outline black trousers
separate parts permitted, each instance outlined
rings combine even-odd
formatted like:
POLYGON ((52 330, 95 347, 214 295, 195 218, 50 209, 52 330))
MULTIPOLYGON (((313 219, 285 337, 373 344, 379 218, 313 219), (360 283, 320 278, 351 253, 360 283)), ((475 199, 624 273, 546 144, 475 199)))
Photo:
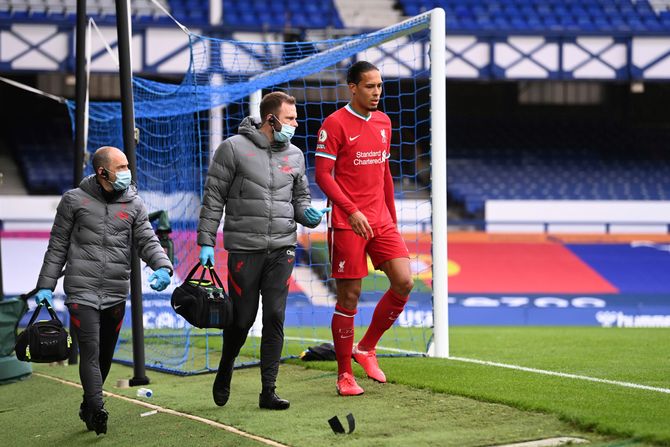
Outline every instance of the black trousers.
POLYGON ((84 392, 84 399, 89 409, 95 411, 103 407, 102 388, 110 369, 115 348, 125 313, 125 302, 121 302, 110 308, 101 311, 95 308, 74 303, 68 305, 72 323, 79 345, 80 356, 79 367, 79 372, 84 392))
POLYGON ((293 270, 295 255, 295 247, 289 246, 269 252, 229 253, 228 260, 228 292, 234 305, 234 325, 223 332, 223 352, 219 368, 231 368, 246 340, 247 335, 255 320, 259 304, 259 291, 262 296, 263 314, 263 325, 261 343, 261 380, 263 387, 274 387, 276 381, 284 338, 284 323, 289 279, 293 270))

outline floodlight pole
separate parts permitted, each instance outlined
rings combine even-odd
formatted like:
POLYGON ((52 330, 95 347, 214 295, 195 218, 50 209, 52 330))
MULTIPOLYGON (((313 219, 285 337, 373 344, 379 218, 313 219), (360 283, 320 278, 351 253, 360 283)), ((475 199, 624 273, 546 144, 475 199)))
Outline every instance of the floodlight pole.
POLYGON ((437 8, 430 11, 430 23, 431 109, 431 131, 432 205, 432 238, 433 242, 432 253, 433 267, 432 271, 434 322, 434 357, 449 358, 448 288, 447 225, 447 180, 446 107, 445 38, 446 32, 445 13, 443 9, 437 8))
MULTIPOLYGON (((86 0, 77 0, 76 7, 76 57, 75 78, 76 82, 75 91, 76 100, 75 119, 75 134, 74 157, 73 188, 77 188, 83 177, 83 173, 84 153, 86 149, 86 101, 87 97, 88 81, 86 73, 86 50, 87 44, 86 39, 87 15, 86 0)), ((78 339, 71 321, 70 326, 70 332, 72 340, 71 351, 70 355, 68 359, 68 364, 73 365, 78 364, 78 339)))
MULTIPOLYGON (((132 80, 131 32, 129 0, 116 0, 117 34, 118 42, 122 119, 123 139, 124 149, 133 178, 137 180, 137 161, 135 147, 135 125, 132 80)), ((145 385, 149 383, 149 379, 146 375, 145 362, 141 273, 141 267, 139 258, 134 242, 131 248, 131 309, 134 377, 130 379, 130 386, 145 385)))

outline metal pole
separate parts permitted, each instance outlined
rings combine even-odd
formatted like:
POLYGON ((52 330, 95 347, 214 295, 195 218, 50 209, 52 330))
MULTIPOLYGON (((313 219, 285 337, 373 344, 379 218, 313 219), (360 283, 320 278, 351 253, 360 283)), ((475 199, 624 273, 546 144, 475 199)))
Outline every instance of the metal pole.
MULTIPOLYGON (((86 127, 86 101, 88 85, 86 71, 86 50, 87 46, 86 37, 87 17, 86 0, 77 0, 76 9, 77 14, 76 19, 76 65, 75 69, 76 89, 75 131, 73 188, 77 188, 83 177, 83 164, 85 147, 86 141, 85 137, 86 127)), ((68 364, 73 365, 78 364, 78 339, 71 319, 70 326, 70 332, 72 340, 71 351, 70 355, 68 359, 68 364)))
POLYGON ((444 10, 439 7, 430 11, 430 33, 431 37, 430 52, 431 74, 431 136, 432 204, 433 245, 432 249, 433 265, 432 277, 433 281, 434 337, 434 357, 449 358, 448 288, 447 225, 447 177, 446 108, 445 37, 446 31, 444 10))
POLYGON ((88 89, 86 71, 86 35, 87 19, 86 0, 77 0, 76 39, 76 100, 75 123, 74 172, 74 186, 76 189, 83 177, 83 168, 85 145, 86 143, 85 139, 86 117, 85 113, 86 93, 88 89))
MULTIPOLYGON (((124 151, 128 159, 130 168, 133 178, 137 180, 137 162, 135 148, 135 128, 132 80, 131 31, 129 0, 116 0, 117 31, 119 56, 123 138, 124 151)), ((134 242, 131 251, 131 308, 134 376, 130 381, 130 386, 145 385, 149 383, 149 379, 146 375, 143 326, 143 312, 140 262, 134 242)))

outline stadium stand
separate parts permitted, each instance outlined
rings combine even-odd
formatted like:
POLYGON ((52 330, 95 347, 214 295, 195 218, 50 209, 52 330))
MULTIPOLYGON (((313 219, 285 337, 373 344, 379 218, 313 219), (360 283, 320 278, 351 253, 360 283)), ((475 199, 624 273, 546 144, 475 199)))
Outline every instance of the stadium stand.
MULTIPOLYGON (((9 20, 14 22, 47 23, 74 22, 76 17, 76 0, 10 0, 0 2, 0 20, 9 20)), ((168 17, 150 0, 133 0, 131 4, 131 14, 134 21, 151 24, 160 22, 169 23, 168 17)), ((115 23, 115 0, 89 0, 87 4, 87 13, 95 19, 97 23, 115 23)), ((159 0, 163 5, 167 7, 167 0, 159 0)))
MULTIPOLYGON (((328 27, 343 28, 342 21, 332 0, 317 1, 303 0, 269 2, 258 0, 244 1, 222 0, 224 25, 241 29, 267 29, 280 30, 286 28, 315 29, 328 27)), ((76 0, 11 0, 0 2, 0 20, 39 22, 74 22, 76 14, 76 0)), ((188 26, 207 25, 209 21, 209 0, 160 0, 164 7, 178 20, 188 26)), ((150 0, 133 0, 130 5, 133 22, 145 25, 168 24, 172 22, 163 11, 150 0)), ((94 0, 87 3, 88 13, 99 23, 115 23, 115 0, 94 0)))
POLYGON ((475 33, 492 31, 521 33, 572 32, 602 33, 607 34, 620 32, 655 33, 670 30, 670 13, 667 2, 657 2, 653 4, 646 0, 411 0, 399 0, 398 4, 407 16, 412 16, 436 7, 445 8, 447 30, 453 32, 475 33))
MULTIPOLYGON (((418 0, 377 0, 363 4, 354 0, 285 0, 268 2, 263 0, 222 0, 223 25, 240 29, 260 29, 281 30, 286 28, 313 29, 353 27, 377 28, 399 21, 399 10, 406 16, 413 16, 436 7, 445 8, 447 30, 456 33, 507 32, 523 33, 572 32, 599 34, 624 33, 658 33, 670 30, 670 5, 666 1, 634 0, 418 0)), ((0 20, 43 22, 75 21, 76 0, 9 0, 0 3, 0 20)), ((209 0, 160 0, 175 18, 186 25, 207 25, 209 21, 209 0)), ((170 19, 150 0, 132 0, 131 12, 134 22, 148 25, 170 23, 170 19)), ((114 0, 95 0, 87 2, 89 14, 99 23, 114 22, 115 7, 114 0)))
POLYGON ((238 0, 223 0, 223 21, 226 25, 238 27, 280 29, 287 28, 324 28, 329 27, 342 28, 343 24, 336 7, 332 0, 318 1, 303 0, 271 2, 260 0, 254 0, 242 2, 238 0))
POLYGON ((448 192, 452 200, 463 204, 468 213, 477 215, 484 211, 485 200, 670 200, 670 161, 659 152, 661 142, 668 139, 668 131, 625 129, 603 123, 586 123, 554 122, 549 125, 537 123, 516 124, 509 122, 472 124, 459 123, 447 126, 451 141, 448 152, 448 192), (593 128, 600 128, 598 133, 591 132, 593 128), (487 132, 476 131, 485 127, 487 132))
POLYGON ((61 194, 72 188, 74 174, 73 169, 74 160, 72 136, 70 129, 69 121, 53 121, 49 127, 37 132, 28 127, 23 128, 19 126, 12 129, 12 133, 8 140, 17 164, 21 172, 27 189, 30 194, 61 194))

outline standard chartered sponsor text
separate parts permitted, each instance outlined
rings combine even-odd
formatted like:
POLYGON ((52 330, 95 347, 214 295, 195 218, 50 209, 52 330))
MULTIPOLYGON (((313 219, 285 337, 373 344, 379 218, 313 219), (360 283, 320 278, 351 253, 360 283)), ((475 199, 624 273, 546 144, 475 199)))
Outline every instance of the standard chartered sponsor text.
POLYGON ((386 159, 384 151, 370 151, 366 152, 358 151, 356 153, 356 157, 353 161, 354 166, 364 165, 377 164, 381 164, 385 163, 386 159))

